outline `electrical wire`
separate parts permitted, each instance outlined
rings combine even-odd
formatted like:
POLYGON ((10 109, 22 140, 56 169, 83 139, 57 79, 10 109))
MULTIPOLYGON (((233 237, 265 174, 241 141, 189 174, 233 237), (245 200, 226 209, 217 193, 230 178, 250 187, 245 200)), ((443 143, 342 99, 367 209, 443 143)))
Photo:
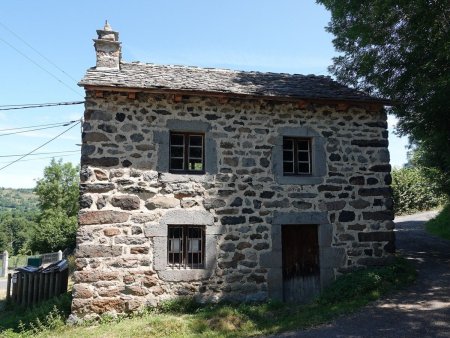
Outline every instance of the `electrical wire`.
POLYGON ((25 109, 36 108, 47 107, 60 106, 75 105, 82 104, 86 101, 75 101, 71 102, 67 102, 47 103, 31 104, 11 105, 0 105, 0 111, 10 110, 21 109, 25 109))
POLYGON ((31 154, 40 149, 51 142, 67 132, 73 128, 77 125, 81 123, 81 120, 79 121, 68 128, 62 132, 43 144, 29 152, 30 153, 25 154, 18 159, 11 162, 0 168, 0 171, 4 169, 21 160, 27 156, 31 155, 31 154))
POLYGON ((21 41, 27 46, 40 56, 50 64, 60 71, 72 80, 76 82, 78 82, 78 80, 74 78, 73 77, 58 66, 44 55, 37 50, 32 46, 16 33, 9 28, 4 24, 0 21, 0 26, 1 26, 21 41))
POLYGON ((5 136, 18 134, 30 132, 35 131, 48 129, 57 128, 65 126, 68 126, 76 122, 80 122, 78 121, 71 121, 71 122, 60 125, 58 125, 46 127, 37 128, 25 130, 13 132, 0 134, 0 137, 5 136))
POLYGON ((42 70, 48 74, 59 82, 67 88, 72 91, 78 95, 82 97, 82 95, 77 91, 61 80, 56 76, 45 68, 22 52, 4 39, 0 38, 0 42, 1 41, 13 49, 18 53, 34 64, 42 70))
MULTIPOLYGON (((49 159, 53 158, 58 157, 58 158, 63 157, 75 156, 77 154, 73 154, 69 155, 62 155, 54 156, 44 157, 28 159, 24 159, 16 161, 17 162, 24 162, 40 160, 45 159, 49 159)), ((1 163, 9 163, 7 162, 0 162, 1 163)))
MULTIPOLYGON (((60 154, 71 153, 80 152, 79 148, 78 150, 59 151, 57 152, 43 152, 30 154, 29 156, 47 155, 52 154, 60 154)), ((12 154, 10 155, 0 155, 0 158, 15 157, 19 157, 27 154, 12 154)), ((6 162, 5 162, 3 163, 8 163, 6 162)))
POLYGON ((78 121, 76 120, 74 121, 69 121, 57 123, 45 124, 29 126, 21 127, 14 128, 0 129, 0 132, 7 131, 15 130, 19 130, 31 128, 40 127, 51 126, 60 125, 64 125, 68 123, 72 123, 78 121))

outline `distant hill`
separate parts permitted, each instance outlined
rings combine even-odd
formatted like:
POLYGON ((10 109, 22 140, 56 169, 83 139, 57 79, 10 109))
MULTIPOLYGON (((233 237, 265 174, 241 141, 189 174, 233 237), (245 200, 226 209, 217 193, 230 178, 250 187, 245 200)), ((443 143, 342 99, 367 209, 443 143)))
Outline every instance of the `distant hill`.
POLYGON ((0 212, 11 210, 12 211, 20 211, 24 212, 31 211, 35 211, 39 208, 37 206, 38 202, 37 197, 33 192, 33 189, 21 189, 1 188, 0 186, 0 212))

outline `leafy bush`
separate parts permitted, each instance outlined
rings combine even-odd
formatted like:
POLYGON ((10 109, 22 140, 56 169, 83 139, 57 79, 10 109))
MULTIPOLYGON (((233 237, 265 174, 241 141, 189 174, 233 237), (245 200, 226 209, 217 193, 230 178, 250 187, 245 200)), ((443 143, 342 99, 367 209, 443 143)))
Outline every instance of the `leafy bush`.
POLYGON ((450 240, 450 204, 447 204, 443 210, 442 210, 438 216, 426 223, 426 230, 435 235, 445 239, 450 240))
POLYGON ((396 214, 408 214, 420 211, 433 209, 445 203, 446 197, 440 190, 436 180, 432 179, 433 175, 433 170, 420 167, 410 168, 394 169, 392 173, 392 185, 394 201, 394 209, 396 214))

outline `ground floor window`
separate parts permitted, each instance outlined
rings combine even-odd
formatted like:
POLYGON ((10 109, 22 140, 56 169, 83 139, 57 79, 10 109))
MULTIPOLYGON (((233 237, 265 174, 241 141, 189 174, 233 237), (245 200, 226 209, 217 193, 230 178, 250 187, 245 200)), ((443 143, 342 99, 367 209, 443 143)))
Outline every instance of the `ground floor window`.
POLYGON ((183 269, 190 268, 199 269, 204 267, 205 237, 205 230, 204 226, 186 225, 168 225, 168 234, 167 263, 169 267, 183 269))

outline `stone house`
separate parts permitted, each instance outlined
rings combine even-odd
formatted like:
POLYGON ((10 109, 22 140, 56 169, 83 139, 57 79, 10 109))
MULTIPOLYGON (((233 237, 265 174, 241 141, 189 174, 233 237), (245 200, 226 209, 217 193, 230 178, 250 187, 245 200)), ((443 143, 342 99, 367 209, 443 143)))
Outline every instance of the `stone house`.
POLYGON ((96 67, 90 68, 79 84, 85 88, 86 96, 82 143, 79 228, 77 236, 76 267, 72 309, 75 316, 84 317, 104 313, 122 313, 136 310, 143 306, 153 306, 170 297, 194 296, 203 301, 233 300, 252 301, 275 299, 290 301, 307 301, 340 273, 362 266, 384 264, 395 250, 386 115, 383 107, 387 102, 343 86, 325 76, 281 74, 122 62, 119 35, 106 25, 95 40, 96 67))

